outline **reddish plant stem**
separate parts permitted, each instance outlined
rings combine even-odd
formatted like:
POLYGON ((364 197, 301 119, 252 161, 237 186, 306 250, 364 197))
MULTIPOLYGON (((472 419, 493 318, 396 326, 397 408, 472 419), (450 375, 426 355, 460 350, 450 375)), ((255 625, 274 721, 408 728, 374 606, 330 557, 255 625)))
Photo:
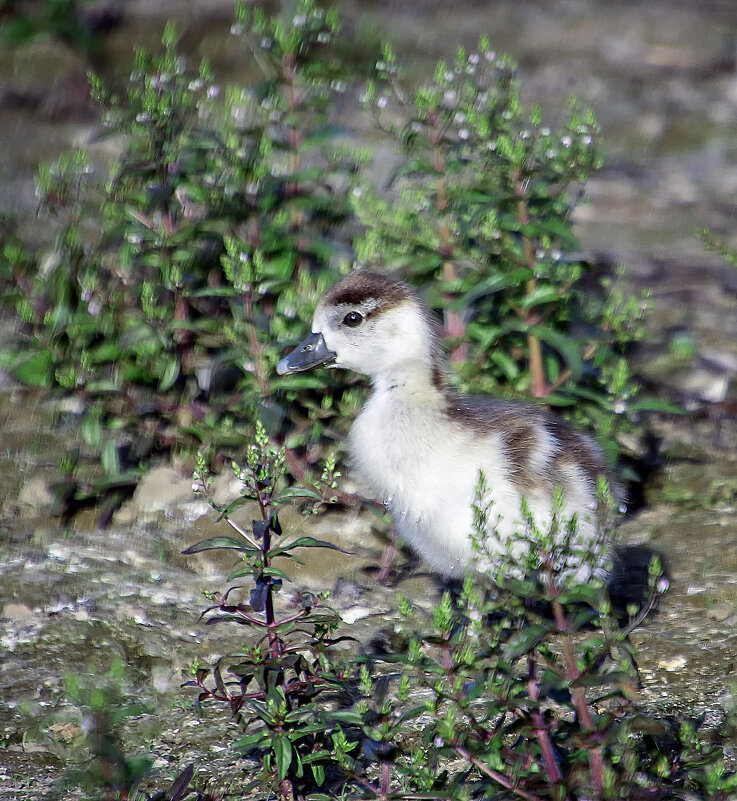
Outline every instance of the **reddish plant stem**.
POLYGON ((295 798, 293 784, 291 780, 286 778, 279 783, 279 793, 281 798, 285 801, 295 801, 295 798))
POLYGON ((245 291, 243 300, 248 336, 250 354, 253 360, 254 368, 254 375, 261 394, 264 399, 270 398, 271 393, 271 389, 269 381, 265 374, 262 361, 262 349, 253 321, 253 291, 250 287, 245 291))
MULTIPOLYGON (((270 576, 264 579, 266 585, 265 612, 265 621, 267 629, 270 655, 273 659, 278 659, 281 655, 281 646, 276 629, 276 622, 273 603, 273 589, 270 576)), ((261 548, 264 569, 270 567, 270 559, 268 555, 271 548, 271 530, 270 526, 271 516, 271 505, 262 493, 255 470, 253 476, 256 486, 260 511, 263 521, 270 524, 265 527, 261 548)))
MULTIPOLYGON (((570 628, 562 606, 558 599, 559 592, 554 579, 552 568, 548 565, 547 570, 548 585, 554 617, 556 625, 563 636, 563 650, 566 669, 565 675, 568 682, 573 682, 580 678, 582 674, 577 665, 572 641, 570 635, 570 628)), ((583 731, 592 734, 596 732, 585 695, 585 688, 575 685, 570 691, 579 720, 583 731)), ((595 745, 589 751, 589 759, 592 782, 599 798, 603 793, 603 781, 604 765, 602 749, 600 745, 595 745)))
MULTIPOLYGON (((546 382, 545 377, 541 343, 538 337, 531 333, 527 333, 527 340, 533 397, 545 397, 549 392, 546 382)), ((526 293, 529 298, 536 288, 536 281, 534 274, 536 262, 531 240, 526 234, 522 234, 523 249, 526 265, 533 274, 528 280, 526 286, 526 293)), ((518 198, 518 220, 521 226, 529 225, 530 220, 525 200, 525 189, 521 177, 518 172, 515 176, 515 191, 518 198)), ((536 321, 535 311, 531 308, 524 311, 523 318, 527 325, 533 325, 536 321)))
POLYGON ((442 648, 443 660, 443 667, 445 671, 449 674, 451 674, 454 666, 453 662, 453 658, 450 645, 446 642, 450 634, 444 636, 444 638, 446 641, 442 648))
POLYGON ((541 797, 515 786, 512 780, 494 770, 471 754, 464 747, 456 746, 454 750, 463 758, 472 764, 481 772, 514 794, 528 801, 542 801, 541 797))
MULTIPOLYGON (((433 167, 438 176, 437 183, 436 208, 439 215, 445 212, 448 206, 444 175, 445 167, 445 161, 439 145, 442 134, 438 127, 438 120, 433 118, 433 167)), ((450 282, 456 278, 455 266, 452 258, 453 248, 452 236, 447 226, 441 222, 439 229, 439 235, 441 251, 443 255, 443 276, 445 281, 450 282)), ((465 327, 462 317, 459 313, 445 309, 444 314, 445 327, 449 337, 462 339, 465 335, 465 327)), ((461 342, 453 348, 450 359, 452 364, 463 363, 467 358, 467 345, 461 342)), ((446 299, 453 299, 449 294, 446 299)))
MULTIPOLYGON (((255 626, 262 628, 268 628, 270 624, 266 621, 262 621, 237 609, 237 613, 240 618, 255 626)), ((307 615, 307 614, 304 610, 290 617, 281 619, 278 625, 284 625, 284 624, 299 620, 307 615)))
POLYGON ((383 761, 381 764, 381 777, 380 798, 384 801, 388 799, 390 787, 391 771, 391 766, 389 762, 383 761))
MULTIPOLYGON (((532 708, 532 718, 535 729, 536 736, 540 745, 548 777, 551 783, 558 783, 562 781, 563 777, 556 760, 551 740, 542 712, 539 708, 532 708)), ((536 676, 536 662, 533 654, 528 654, 528 691, 530 700, 534 703, 538 702, 539 698, 538 686, 536 676)))
POLYGON ((377 577, 377 583, 383 585, 388 581, 397 551, 397 546, 393 540, 387 544, 381 557, 380 568, 377 577))

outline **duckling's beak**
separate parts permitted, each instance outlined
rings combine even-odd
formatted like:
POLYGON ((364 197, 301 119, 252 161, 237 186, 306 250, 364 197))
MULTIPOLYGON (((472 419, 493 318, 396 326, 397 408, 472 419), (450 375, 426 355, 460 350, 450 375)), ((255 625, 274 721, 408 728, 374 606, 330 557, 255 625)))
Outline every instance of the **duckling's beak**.
POLYGON ((277 373, 283 375, 332 364, 337 357, 336 353, 328 349, 321 333, 312 333, 290 353, 278 362, 277 373))

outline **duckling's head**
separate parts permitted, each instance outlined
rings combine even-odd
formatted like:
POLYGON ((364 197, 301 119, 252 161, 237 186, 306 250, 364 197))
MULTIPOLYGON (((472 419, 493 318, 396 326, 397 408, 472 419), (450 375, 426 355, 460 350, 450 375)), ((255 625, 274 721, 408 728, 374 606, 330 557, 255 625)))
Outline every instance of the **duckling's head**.
POLYGON ((317 307, 313 320, 312 333, 278 364, 277 371, 281 375, 322 366, 347 368, 374 378, 413 365, 432 370, 434 362, 435 340, 432 328, 422 303, 411 288, 391 276, 367 270, 359 270, 348 275, 322 298, 317 307))

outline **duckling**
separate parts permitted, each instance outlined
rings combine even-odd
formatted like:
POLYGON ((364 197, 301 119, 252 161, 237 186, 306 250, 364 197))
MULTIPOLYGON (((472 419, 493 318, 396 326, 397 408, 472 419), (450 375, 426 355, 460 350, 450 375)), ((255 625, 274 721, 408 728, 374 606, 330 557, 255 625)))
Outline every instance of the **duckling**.
POLYGON ((411 287, 389 275, 361 269, 346 276, 318 302, 310 335, 277 365, 280 376, 321 366, 350 369, 371 378, 371 395, 351 428, 347 444, 353 471, 364 491, 387 505, 398 533, 434 572, 453 580, 480 566, 472 544, 473 512, 480 471, 485 475, 492 502, 488 536, 483 549, 488 556, 510 549, 519 554, 519 532, 525 528, 521 507, 523 497, 541 529, 552 518, 554 489, 562 488, 564 503, 559 519, 578 518, 577 541, 592 547, 601 540, 596 519, 595 490, 598 476, 608 471, 599 445, 561 419, 534 405, 456 394, 446 385, 440 365, 439 345, 429 313, 411 287))

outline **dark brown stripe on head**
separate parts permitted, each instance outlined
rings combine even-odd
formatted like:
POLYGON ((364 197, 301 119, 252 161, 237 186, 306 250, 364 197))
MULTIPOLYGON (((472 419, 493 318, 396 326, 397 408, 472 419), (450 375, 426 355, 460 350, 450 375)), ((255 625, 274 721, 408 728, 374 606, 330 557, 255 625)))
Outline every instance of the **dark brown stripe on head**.
POLYGON ((343 305, 352 306, 359 306, 369 300, 376 300, 378 304, 376 311, 385 311, 400 305, 412 299, 416 299, 415 293, 404 283, 388 275, 367 270, 360 270, 350 274, 328 292, 322 302, 328 305, 335 306, 343 305))

